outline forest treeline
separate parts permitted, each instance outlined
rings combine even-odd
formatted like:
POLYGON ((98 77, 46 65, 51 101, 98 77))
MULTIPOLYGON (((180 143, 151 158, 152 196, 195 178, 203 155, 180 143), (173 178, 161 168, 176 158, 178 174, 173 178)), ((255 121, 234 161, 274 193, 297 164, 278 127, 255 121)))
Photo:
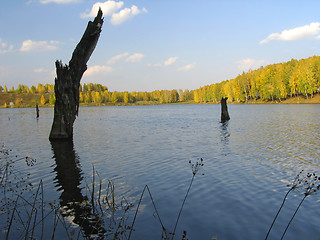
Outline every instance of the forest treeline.
MULTIPOLYGON (((79 89, 80 97, 80 104, 94 105, 113 104, 159 104, 188 102, 205 103, 209 102, 216 103, 220 102, 222 97, 228 97, 228 102, 236 102, 243 103, 260 99, 263 101, 280 101, 295 96, 302 96, 306 98, 311 98, 316 94, 320 92, 320 56, 314 56, 309 58, 298 60, 294 59, 284 63, 273 64, 240 74, 236 78, 205 86, 195 90, 157 90, 150 92, 126 92, 109 91, 107 87, 100 84, 81 84, 79 89)), ((0 86, 0 104, 4 107, 20 107, 40 105, 55 105, 54 84, 42 84, 40 83, 36 86, 19 85, 15 90, 12 86, 9 90, 6 86, 0 86)))
MULTIPOLYGON (((194 91, 184 90, 157 90, 150 92, 127 92, 109 91, 107 87, 100 84, 88 83, 90 84, 80 84, 79 93, 79 100, 80 104, 92 105, 115 104, 161 104, 183 102, 193 101, 194 95, 194 91)), ((12 87, 9 91, 6 86, 0 86, 0 92, 1 94, 0 103, 4 107, 19 107, 41 105, 54 105, 55 102, 54 85, 48 84, 44 85, 39 83, 37 87, 32 85, 30 89, 27 85, 18 85, 17 90, 12 87)))
POLYGON ((202 87, 194 91, 194 102, 219 102, 222 97, 228 97, 228 102, 246 102, 250 100, 256 100, 260 99, 264 101, 268 101, 283 100, 289 97, 299 96, 303 96, 306 98, 312 98, 315 94, 320 92, 320 56, 314 56, 309 58, 298 60, 292 59, 291 61, 269 65, 260 68, 256 70, 251 70, 236 77, 236 78, 210 85, 202 87))

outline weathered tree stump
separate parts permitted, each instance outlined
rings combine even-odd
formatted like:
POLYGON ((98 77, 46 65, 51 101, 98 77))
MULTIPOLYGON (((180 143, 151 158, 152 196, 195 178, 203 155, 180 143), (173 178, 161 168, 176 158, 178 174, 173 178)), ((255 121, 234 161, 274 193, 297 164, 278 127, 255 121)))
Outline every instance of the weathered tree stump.
POLYGON ((79 110, 79 93, 80 81, 87 68, 86 64, 95 48, 99 38, 103 21, 101 8, 98 13, 93 22, 89 21, 86 29, 80 41, 76 47, 69 62, 69 65, 63 65, 61 61, 55 61, 56 69, 55 88, 54 88, 56 100, 54 108, 54 117, 51 131, 49 137, 50 140, 61 139, 69 139, 73 137, 73 125, 79 110))
POLYGON ((39 116, 39 108, 37 103, 36 105, 36 117, 38 120, 39 116))
POLYGON ((221 101, 221 122, 225 122, 229 120, 230 120, 230 116, 229 115, 227 105, 227 100, 228 98, 226 97, 224 98, 222 98, 221 101))

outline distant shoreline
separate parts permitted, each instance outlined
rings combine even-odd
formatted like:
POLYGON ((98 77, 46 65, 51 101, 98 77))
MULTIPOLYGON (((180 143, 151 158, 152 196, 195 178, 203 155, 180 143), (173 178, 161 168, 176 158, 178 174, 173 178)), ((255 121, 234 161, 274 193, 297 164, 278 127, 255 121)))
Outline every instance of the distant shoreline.
MULTIPOLYGON (((271 101, 263 101, 259 99, 257 100, 250 100, 247 102, 237 102, 227 103, 230 105, 240 105, 263 104, 320 104, 320 94, 316 94, 313 98, 309 98, 307 99, 302 96, 298 97, 292 97, 281 101, 277 100, 271 101)), ((208 102, 206 103, 197 103, 193 101, 186 102, 168 103, 163 103, 163 104, 156 102, 152 102, 138 101, 140 102, 126 104, 122 103, 105 103, 101 104, 89 103, 91 104, 80 103, 80 107, 92 107, 115 106, 137 106, 160 105, 175 105, 194 104, 198 105, 207 104, 221 104, 219 103, 208 102)), ((36 104, 32 106, 28 104, 22 104, 18 106, 12 105, 7 106, 7 108, 35 108, 36 104)), ((54 107, 54 105, 50 104, 43 104, 45 105, 38 104, 39 108, 47 108, 54 107)), ((2 103, 0 106, 0 108, 5 108, 2 103)), ((1 94, 0 97, 1 99, 1 94)))

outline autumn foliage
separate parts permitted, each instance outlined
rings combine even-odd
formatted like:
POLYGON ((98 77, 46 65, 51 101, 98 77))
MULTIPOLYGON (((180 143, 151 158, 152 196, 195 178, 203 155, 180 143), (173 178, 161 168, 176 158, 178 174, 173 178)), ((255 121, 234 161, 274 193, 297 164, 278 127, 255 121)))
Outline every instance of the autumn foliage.
POLYGON ((289 97, 299 96, 303 96, 306 98, 312 98, 315 94, 320 92, 320 56, 314 56, 310 58, 298 60, 293 59, 287 62, 274 64, 254 70, 249 71, 240 75, 233 79, 202 87, 194 91, 194 98, 195 102, 219 102, 222 97, 228 97, 228 101, 233 102, 246 102, 249 100, 256 100, 260 99, 264 101, 268 101, 283 100, 289 97))
MULTIPOLYGON (((282 101, 297 96, 307 99, 313 98, 315 94, 320 94, 320 56, 314 56, 306 59, 297 60, 293 59, 287 62, 274 64, 263 67, 240 74, 236 78, 205 86, 195 90, 157 90, 150 92, 127 92, 109 91, 107 87, 100 84, 81 84, 79 91, 79 100, 82 105, 147 104, 162 104, 184 102, 207 103, 219 103, 222 97, 228 97, 228 102, 242 103, 253 102, 258 100, 263 102, 274 101, 282 101)), ((8 90, 7 86, 0 86, 0 106, 33 107, 37 104, 53 106, 55 101, 54 88, 54 84, 46 84, 44 85, 39 83, 37 86, 18 85, 17 90, 12 87, 8 90)))

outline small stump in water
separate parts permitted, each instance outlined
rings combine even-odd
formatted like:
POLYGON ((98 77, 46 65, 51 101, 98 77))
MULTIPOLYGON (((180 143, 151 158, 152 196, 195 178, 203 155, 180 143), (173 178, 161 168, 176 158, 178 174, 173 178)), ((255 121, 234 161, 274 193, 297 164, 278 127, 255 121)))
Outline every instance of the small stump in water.
POLYGON ((226 97, 224 98, 222 98, 221 101, 221 122, 225 122, 229 120, 230 120, 230 116, 229 115, 227 105, 227 100, 228 98, 226 97))
POLYGON ((36 108, 36 118, 39 118, 39 108, 37 103, 36 108))

